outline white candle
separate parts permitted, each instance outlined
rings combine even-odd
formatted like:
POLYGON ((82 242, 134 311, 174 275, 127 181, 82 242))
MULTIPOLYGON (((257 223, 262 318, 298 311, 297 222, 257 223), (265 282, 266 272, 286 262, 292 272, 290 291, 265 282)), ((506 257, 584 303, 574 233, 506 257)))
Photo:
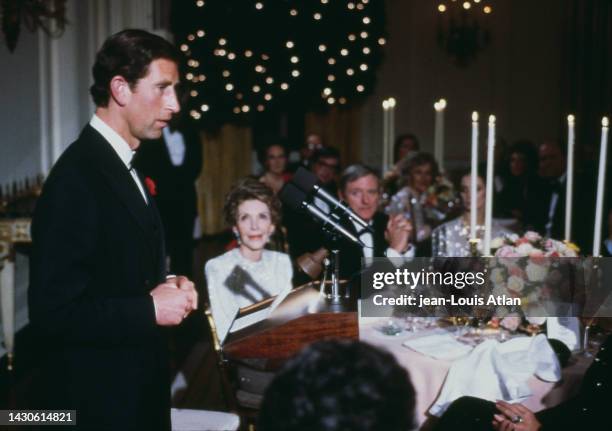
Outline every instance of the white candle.
POLYGON ((478 114, 475 110, 472 114, 471 159, 471 172, 470 195, 470 239, 474 240, 477 239, 476 233, 477 215, 476 197, 477 195, 477 178, 478 148, 478 114))
POLYGON ((571 226, 572 212, 573 190, 574 166, 574 154, 575 132, 574 126, 575 124, 575 117, 572 115, 568 115, 567 119, 568 123, 568 136, 567 140, 568 144, 567 153, 567 167, 566 190, 565 215, 565 221, 564 238, 567 242, 571 240, 571 226))
POLYGON ((484 256, 490 256, 491 250, 492 218, 494 178, 494 160, 495 138, 495 116, 490 114, 488 125, 487 154, 486 194, 485 207, 485 220, 484 243, 483 250, 484 256))
POLYGON ((434 144, 434 155, 439 167, 440 172, 444 172, 444 111, 446 107, 446 103, 445 99, 441 99, 434 104, 435 114, 434 144))
POLYGON ((388 134, 389 138, 388 140, 387 159, 386 163, 387 165, 387 169, 390 169, 393 165, 393 158, 394 154, 393 149, 395 138, 395 115, 396 99, 392 97, 388 98, 389 114, 389 130, 388 134))
POLYGON ((603 211, 603 205, 605 181, 605 176, 607 152, 608 131, 609 121, 607 117, 603 117, 602 122, 602 127, 600 147, 600 154, 598 178, 595 223, 593 249, 593 256, 600 256, 601 235, 601 231, 603 211))
POLYGON ((388 100, 386 99, 382 102, 383 112, 383 144, 382 165, 381 172, 384 176, 387 168, 386 163, 387 165, 388 153, 387 155, 389 144, 388 146, 389 135, 388 137, 389 129, 388 125, 389 115, 389 107, 388 100))

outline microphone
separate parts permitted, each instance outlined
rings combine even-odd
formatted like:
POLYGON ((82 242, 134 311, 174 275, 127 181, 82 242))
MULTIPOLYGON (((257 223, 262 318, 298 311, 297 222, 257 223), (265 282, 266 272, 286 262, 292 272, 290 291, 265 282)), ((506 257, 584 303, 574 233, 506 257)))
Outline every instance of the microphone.
POLYGON ((312 195, 320 198, 324 200, 329 204, 332 211, 339 209, 352 220, 360 225, 365 229, 372 233, 372 230, 368 223, 356 214, 350 208, 330 194, 319 185, 318 186, 316 176, 304 168, 300 167, 293 176, 292 181, 301 189, 309 195, 312 195))
POLYGON ((322 222, 324 227, 330 226, 349 240, 360 246, 365 246, 357 237, 342 226, 335 220, 327 214, 326 214, 315 205, 307 202, 307 195, 301 190, 291 183, 286 183, 279 193, 280 199, 291 208, 296 210, 303 209, 307 210, 312 216, 322 222))

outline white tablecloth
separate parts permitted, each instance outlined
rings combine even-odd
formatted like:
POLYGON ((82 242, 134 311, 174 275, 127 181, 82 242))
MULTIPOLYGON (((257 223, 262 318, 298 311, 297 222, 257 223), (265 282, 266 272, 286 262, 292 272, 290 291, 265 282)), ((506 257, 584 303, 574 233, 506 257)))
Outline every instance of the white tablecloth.
MULTIPOLYGON (((428 419, 428 411, 440 393, 448 372, 452 364, 451 360, 436 359, 417 352, 402 345, 406 341, 413 337, 423 335, 418 333, 403 332, 397 335, 391 336, 383 334, 374 328, 389 318, 360 318, 359 324, 360 340, 379 347, 393 354, 401 366, 408 370, 417 397, 416 404, 415 419, 419 427, 428 419)), ((590 364, 590 360, 577 356, 574 363, 562 370, 562 382, 556 383, 545 382, 534 377, 530 378, 528 383, 533 395, 522 403, 535 412, 558 404, 576 393, 585 371, 590 364)), ((473 378, 479 378, 476 370, 473 378)))

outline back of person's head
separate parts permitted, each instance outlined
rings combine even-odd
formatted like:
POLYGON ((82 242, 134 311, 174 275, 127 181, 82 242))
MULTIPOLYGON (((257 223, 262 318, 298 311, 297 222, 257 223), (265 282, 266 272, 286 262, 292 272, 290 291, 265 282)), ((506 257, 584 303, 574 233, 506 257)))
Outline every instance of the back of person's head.
POLYGON ((415 405, 415 393, 407 371, 399 365, 392 355, 358 341, 337 340, 314 343, 288 362, 273 380, 266 391, 260 412, 258 431, 372 431, 377 430, 394 431, 405 431, 413 427, 413 413, 415 405))
POLYGON ((156 59, 166 59, 180 64, 180 53, 171 43, 161 37, 143 30, 129 29, 114 34, 107 39, 97 54, 95 63, 92 69, 94 84, 89 88, 95 106, 104 107, 108 106, 110 95, 110 82, 114 76, 122 76, 128 83, 133 90, 139 79, 146 77, 150 64, 156 59))

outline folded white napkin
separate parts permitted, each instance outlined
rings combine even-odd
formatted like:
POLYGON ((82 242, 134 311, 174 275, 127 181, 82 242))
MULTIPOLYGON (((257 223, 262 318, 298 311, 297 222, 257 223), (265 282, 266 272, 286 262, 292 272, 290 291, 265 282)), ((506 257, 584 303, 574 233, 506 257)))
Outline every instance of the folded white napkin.
POLYGON ((458 341, 451 333, 445 331, 441 333, 437 332, 408 340, 403 343, 404 346, 435 359, 450 360, 466 355, 474 348, 458 341))
POLYGON ((467 356, 454 362, 450 369, 439 397, 431 408, 430 413, 436 416, 441 416, 452 402, 462 396, 472 396, 493 401, 500 399, 508 401, 518 401, 527 397, 532 394, 527 382, 533 374, 545 381, 554 382, 559 381, 561 377, 561 370, 556 356, 544 335, 539 335, 533 338, 525 337, 515 338, 502 344, 494 340, 488 340, 479 345, 467 356))

